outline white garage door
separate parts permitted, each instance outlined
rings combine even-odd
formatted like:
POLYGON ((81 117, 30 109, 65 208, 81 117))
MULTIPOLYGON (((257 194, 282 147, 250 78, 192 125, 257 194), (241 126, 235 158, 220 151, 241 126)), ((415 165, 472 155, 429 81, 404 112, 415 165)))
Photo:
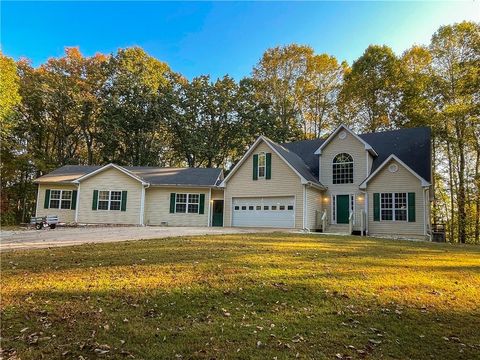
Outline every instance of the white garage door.
POLYGON ((266 197, 264 198, 233 198, 232 203, 232 226, 241 227, 262 227, 285 228, 293 228, 295 216, 294 205, 294 197, 266 197))

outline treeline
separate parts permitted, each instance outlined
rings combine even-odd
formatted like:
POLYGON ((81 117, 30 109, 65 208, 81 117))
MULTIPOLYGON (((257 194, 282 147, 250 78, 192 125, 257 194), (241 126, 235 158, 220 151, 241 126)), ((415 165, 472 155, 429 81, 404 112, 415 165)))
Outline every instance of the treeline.
POLYGON ((450 241, 479 243, 480 185, 480 25, 471 21, 439 28, 428 46, 413 46, 398 57, 389 47, 372 45, 350 66, 327 54, 316 54, 312 48, 296 44, 268 49, 254 67, 250 76, 238 82, 227 75, 219 79, 202 76, 189 80, 137 47, 118 50, 115 54, 84 57, 77 48, 67 48, 63 57, 50 59, 36 69, 26 60, 15 61, 1 54, 1 94, 0 98, 2 174, 2 224, 25 222, 33 211, 36 192, 32 179, 64 164, 104 164, 110 162, 127 165, 222 167, 228 170, 241 156, 258 135, 263 134, 279 142, 323 136, 340 123, 345 123, 361 133, 406 127, 430 126, 433 132, 433 155, 435 190, 433 222, 446 222, 450 241))

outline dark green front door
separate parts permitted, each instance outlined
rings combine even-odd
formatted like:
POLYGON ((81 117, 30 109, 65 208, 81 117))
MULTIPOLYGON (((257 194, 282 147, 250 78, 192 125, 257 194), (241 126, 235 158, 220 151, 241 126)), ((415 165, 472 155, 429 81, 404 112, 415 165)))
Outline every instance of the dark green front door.
POLYGON ((348 195, 337 195, 336 198, 336 214, 337 224, 348 224, 349 222, 349 206, 350 196, 348 195))
POLYGON ((214 200, 213 203, 212 225, 213 226, 223 226, 223 200, 214 200))

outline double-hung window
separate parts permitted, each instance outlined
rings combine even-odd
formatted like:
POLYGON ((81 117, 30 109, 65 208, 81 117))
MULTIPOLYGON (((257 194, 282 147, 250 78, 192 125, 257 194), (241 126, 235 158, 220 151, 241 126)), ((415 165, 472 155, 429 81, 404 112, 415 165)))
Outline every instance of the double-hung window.
POLYGON ((264 153, 260 153, 258 156, 258 178, 265 178, 266 168, 266 154, 264 153))
POLYGON ((382 221, 407 221, 407 193, 381 193, 380 200, 380 212, 382 221))
POLYGON ((49 208, 58 209, 71 209, 72 195, 72 191, 70 190, 51 190, 50 195, 49 208))
POLYGON ((98 204, 97 209, 100 210, 121 210, 121 206, 122 192, 120 191, 110 191, 106 190, 104 191, 99 191, 98 200, 98 204))
POLYGON ((177 193, 175 197, 176 198, 175 207, 175 212, 178 213, 199 213, 199 201, 200 197, 199 194, 187 194, 177 193))

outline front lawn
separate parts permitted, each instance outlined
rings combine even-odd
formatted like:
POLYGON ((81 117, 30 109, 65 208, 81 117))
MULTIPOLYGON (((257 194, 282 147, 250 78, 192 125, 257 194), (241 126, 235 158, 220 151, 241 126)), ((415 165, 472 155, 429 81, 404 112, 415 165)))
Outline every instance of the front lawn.
POLYGON ((480 358, 480 248, 472 246, 457 246, 401 241, 378 240, 365 238, 291 234, 247 234, 165 239, 92 245, 29 251, 1 253, 1 334, 4 359, 134 359, 232 359, 285 359, 290 358, 361 359, 469 359, 480 358))

